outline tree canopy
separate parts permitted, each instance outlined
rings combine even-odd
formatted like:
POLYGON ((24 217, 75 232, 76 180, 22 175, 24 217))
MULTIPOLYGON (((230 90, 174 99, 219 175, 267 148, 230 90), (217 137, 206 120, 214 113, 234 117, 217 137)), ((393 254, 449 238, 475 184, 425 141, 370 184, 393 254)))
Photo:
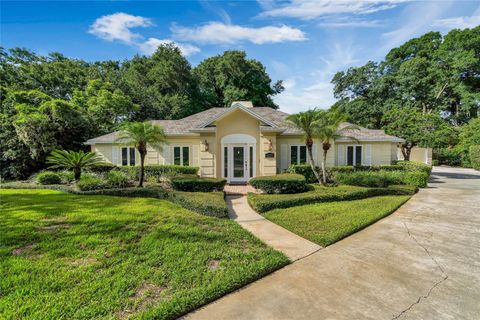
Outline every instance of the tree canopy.
POLYGON ((248 59, 245 53, 240 51, 228 51, 223 55, 207 59, 194 69, 174 44, 164 44, 151 56, 136 56, 126 61, 104 61, 90 62, 66 57, 56 51, 44 57, 24 48, 0 49, 0 177, 4 179, 25 178, 35 171, 46 167, 45 159, 54 149, 81 150, 87 148, 82 144, 90 138, 116 130, 125 122, 158 119, 179 119, 212 107, 229 106, 230 101, 240 99, 253 100, 255 105, 277 108, 270 97, 281 91, 281 81, 271 87, 271 80, 264 67, 259 61, 248 59), (211 71, 219 88, 214 89, 220 100, 211 98, 212 86, 202 78, 211 71))

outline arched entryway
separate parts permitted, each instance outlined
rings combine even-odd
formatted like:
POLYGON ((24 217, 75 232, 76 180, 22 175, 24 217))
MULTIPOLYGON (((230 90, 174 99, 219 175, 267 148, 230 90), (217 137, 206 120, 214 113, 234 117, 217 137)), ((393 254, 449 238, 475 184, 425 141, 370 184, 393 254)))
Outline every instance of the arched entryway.
POLYGON ((221 168, 222 176, 230 183, 245 183, 256 174, 256 141, 255 137, 245 134, 232 134, 224 136, 221 140, 221 168))

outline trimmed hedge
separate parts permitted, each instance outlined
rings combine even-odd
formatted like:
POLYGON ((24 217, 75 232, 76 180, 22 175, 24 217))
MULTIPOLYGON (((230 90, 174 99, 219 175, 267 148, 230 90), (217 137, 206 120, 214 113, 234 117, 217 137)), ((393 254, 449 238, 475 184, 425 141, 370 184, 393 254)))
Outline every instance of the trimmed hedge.
MULTIPOLYGON (((290 165, 287 170, 287 173, 299 174, 304 176, 306 180, 307 183, 316 183, 318 182, 317 178, 316 178, 311 166, 308 164, 304 164, 300 165, 290 165)), ((318 167, 316 167, 321 177, 321 169, 318 167)))
POLYGON ((355 171, 347 173, 344 172, 336 174, 335 179, 338 183, 349 185, 369 187, 386 187, 390 185, 411 185, 422 188, 427 187, 429 177, 428 173, 421 171, 355 171))
POLYGON ((92 190, 105 189, 107 186, 106 182, 99 177, 93 174, 83 174, 80 179, 76 184, 77 187, 82 191, 88 191, 92 190))
POLYGON ((335 166, 330 169, 333 173, 347 173, 357 171, 395 171, 404 170, 404 166, 398 165, 390 165, 368 166, 350 166, 344 165, 346 166, 335 166))
POLYGON ((115 170, 113 170, 105 174, 105 176, 106 184, 111 188, 123 188, 127 187, 131 184, 130 181, 129 177, 124 172, 115 170))
POLYGON ((470 162, 473 169, 480 170, 480 145, 472 145, 474 146, 470 146, 469 151, 470 162))
MULTIPOLYGON (((145 177, 154 177, 159 178, 166 175, 194 175, 198 174, 199 167, 184 166, 174 165, 145 165, 145 177)), ((122 166, 117 169, 124 172, 132 178, 130 179, 139 179, 140 173, 140 166, 122 166)))
POLYGON ((168 199, 169 200, 180 205, 185 208, 196 212, 204 215, 216 217, 221 218, 228 216, 228 209, 224 199, 224 192, 210 192, 206 193, 202 192, 189 192, 175 191, 177 192, 170 193, 168 199))
POLYGON ((39 172, 35 177, 35 181, 39 184, 44 185, 49 185, 60 184, 62 183, 62 179, 60 175, 58 173, 49 171, 39 172))
POLYGON ((299 174, 290 174, 281 174, 273 176, 264 176, 252 178, 249 183, 255 188, 263 191, 269 194, 287 194, 303 192, 307 190, 308 188, 305 177, 299 174))
POLYGON ((341 185, 336 187, 315 186, 315 190, 303 193, 296 194, 295 196, 287 195, 256 194, 252 193, 248 193, 248 201, 251 207, 260 213, 279 208, 285 208, 314 203, 362 199, 375 196, 388 195, 412 195, 416 193, 418 189, 414 186, 394 185, 384 188, 371 188, 341 185))
POLYGON ((419 162, 409 161, 402 161, 397 161, 397 165, 402 166, 405 171, 415 171, 424 172, 430 175, 432 170, 432 166, 430 165, 419 162))
POLYGON ((226 183, 226 180, 222 178, 209 178, 193 176, 174 176, 170 180, 172 187, 176 190, 182 191, 197 192, 201 192, 222 191, 226 183))

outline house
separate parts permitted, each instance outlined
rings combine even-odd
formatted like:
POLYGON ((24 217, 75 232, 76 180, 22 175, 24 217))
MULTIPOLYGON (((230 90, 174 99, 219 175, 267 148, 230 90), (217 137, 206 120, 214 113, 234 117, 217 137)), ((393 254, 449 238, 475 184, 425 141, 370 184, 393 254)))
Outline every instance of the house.
MULTIPOLYGON (((253 107, 252 103, 247 101, 233 102, 230 108, 212 108, 179 120, 153 120, 152 122, 163 127, 167 136, 167 143, 160 152, 149 147, 146 159, 147 165, 164 164, 173 164, 187 166, 198 166, 200 175, 206 177, 224 177, 231 183, 246 183, 251 177, 274 174, 284 172, 290 164, 307 163, 307 153, 301 131, 285 120, 288 114, 268 107, 253 107)), ((327 157, 327 166, 340 165, 388 165, 397 159, 397 145, 404 140, 386 134, 383 130, 358 129, 347 132, 347 136, 354 137, 356 141, 348 137, 343 137, 334 141, 327 157)), ((86 144, 91 145, 91 150, 100 154, 108 162, 118 165, 139 165, 139 153, 132 147, 126 147, 116 142, 118 132, 114 132, 88 140, 86 144)), ((313 156, 317 164, 321 162, 322 150, 320 142, 316 140, 313 149, 313 156)))

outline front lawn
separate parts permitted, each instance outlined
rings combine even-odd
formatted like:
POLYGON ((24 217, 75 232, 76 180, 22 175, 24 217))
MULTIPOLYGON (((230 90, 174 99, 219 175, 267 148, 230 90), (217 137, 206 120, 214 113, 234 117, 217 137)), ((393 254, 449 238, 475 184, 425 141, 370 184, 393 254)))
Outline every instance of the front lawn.
POLYGON ((369 225, 390 214, 410 198, 410 196, 382 196, 369 198, 360 200, 318 203, 292 207, 284 209, 275 209, 264 214, 266 218, 279 225, 305 238, 322 246, 327 246, 369 225))
POLYGON ((284 255, 269 248, 232 221, 204 216, 194 213, 168 201, 148 198, 126 198, 107 196, 76 195, 50 190, 25 190, 5 189, 0 191, 0 319, 43 319, 140 318, 173 319, 250 282, 288 263, 288 259, 284 255))

